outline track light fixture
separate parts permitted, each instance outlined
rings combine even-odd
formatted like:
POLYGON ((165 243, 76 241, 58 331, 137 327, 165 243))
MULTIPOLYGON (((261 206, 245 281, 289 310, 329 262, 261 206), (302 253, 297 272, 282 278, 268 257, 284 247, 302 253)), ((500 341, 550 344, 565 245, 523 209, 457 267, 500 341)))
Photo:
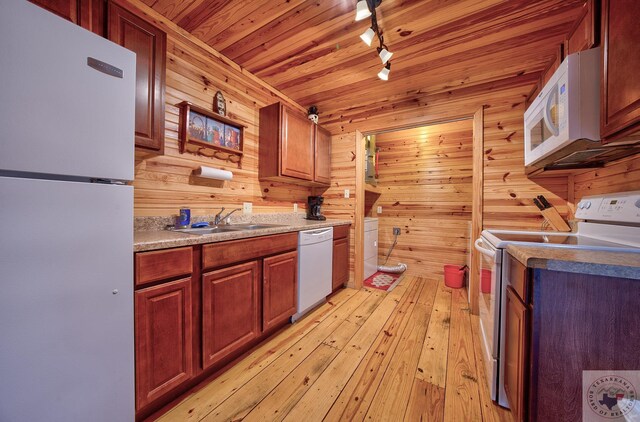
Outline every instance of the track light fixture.
POLYGON ((392 63, 388 62, 387 63, 383 69, 378 73, 378 76, 380 79, 385 81, 388 80, 389 75, 390 71, 391 64, 392 63))
POLYGON ((356 9, 356 16, 355 20, 358 21, 362 20, 372 15, 366 0, 360 0, 357 2, 356 9))
POLYGON ((382 64, 386 64, 389 60, 393 54, 394 53, 389 52, 386 47, 378 47, 377 50, 380 58, 382 62, 382 64))
POLYGON ((385 67, 379 72, 378 77, 383 80, 388 80, 388 76, 390 71, 390 59, 393 54, 388 49, 384 43, 384 39, 381 31, 377 23, 376 8, 380 5, 382 0, 359 0, 356 5, 356 22, 370 16, 371 16, 371 27, 366 30, 360 37, 369 47, 372 44, 374 37, 377 37, 379 42, 379 47, 377 47, 377 51, 382 63, 385 67))
POLYGON ((374 32, 373 28, 369 28, 359 37, 368 45, 366 46, 371 46, 373 39, 376 35, 375 30, 374 32))

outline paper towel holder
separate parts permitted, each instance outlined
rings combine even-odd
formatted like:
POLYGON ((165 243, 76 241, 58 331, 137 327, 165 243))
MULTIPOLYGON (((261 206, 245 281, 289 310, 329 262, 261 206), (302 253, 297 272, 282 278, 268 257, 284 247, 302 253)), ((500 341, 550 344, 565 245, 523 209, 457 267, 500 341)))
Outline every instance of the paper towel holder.
POLYGON ((193 175, 198 177, 216 180, 223 181, 231 180, 233 177, 233 172, 225 170, 206 166, 200 166, 192 171, 193 175))

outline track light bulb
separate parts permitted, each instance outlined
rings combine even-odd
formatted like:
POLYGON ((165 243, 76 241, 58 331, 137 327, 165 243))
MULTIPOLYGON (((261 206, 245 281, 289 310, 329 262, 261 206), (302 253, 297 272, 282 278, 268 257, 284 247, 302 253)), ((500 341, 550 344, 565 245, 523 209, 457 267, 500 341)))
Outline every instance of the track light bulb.
POLYGON ((380 48, 380 47, 376 50, 378 50, 379 56, 383 64, 387 63, 393 54, 394 53, 389 52, 386 48, 380 48))
POLYGON ((390 70, 390 62, 388 62, 384 68, 378 73, 378 77, 382 80, 387 81, 389 76, 390 70))
POLYGON ((355 21, 359 21, 368 17, 371 16, 371 11, 370 11, 366 0, 360 0, 357 2, 356 9, 356 16, 355 21))
POLYGON ((375 33, 373 29, 372 28, 368 28, 360 37, 367 45, 367 46, 371 46, 375 33))

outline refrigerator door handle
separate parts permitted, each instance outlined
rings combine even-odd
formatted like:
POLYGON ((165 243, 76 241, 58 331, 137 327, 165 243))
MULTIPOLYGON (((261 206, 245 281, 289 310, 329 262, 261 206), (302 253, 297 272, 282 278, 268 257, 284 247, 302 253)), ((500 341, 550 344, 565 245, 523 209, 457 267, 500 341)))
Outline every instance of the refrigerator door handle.
POLYGON ((92 68, 110 76, 112 76, 121 79, 123 78, 123 70, 117 67, 105 62, 99 60, 92 57, 87 57, 87 65, 92 68))

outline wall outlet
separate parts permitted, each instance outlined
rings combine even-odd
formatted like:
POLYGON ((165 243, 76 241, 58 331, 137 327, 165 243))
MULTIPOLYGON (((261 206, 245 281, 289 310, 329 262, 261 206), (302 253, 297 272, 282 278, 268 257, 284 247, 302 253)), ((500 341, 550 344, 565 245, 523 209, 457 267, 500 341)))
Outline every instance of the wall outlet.
POLYGON ((244 202, 243 205, 243 214, 251 214, 252 212, 252 203, 250 202, 244 202))
POLYGON ((401 231, 399 227, 393 227, 393 234, 396 235, 400 235, 401 233, 401 231))
POLYGON ((383 207, 379 206, 377 208, 377 214, 381 214, 382 212, 382 208, 383 207))
POLYGON ((298 204, 296 203, 293 204, 293 209, 294 213, 297 212, 298 212, 298 204))
POLYGON ((350 196, 350 191, 349 189, 345 189, 344 192, 344 198, 348 199, 350 196))

